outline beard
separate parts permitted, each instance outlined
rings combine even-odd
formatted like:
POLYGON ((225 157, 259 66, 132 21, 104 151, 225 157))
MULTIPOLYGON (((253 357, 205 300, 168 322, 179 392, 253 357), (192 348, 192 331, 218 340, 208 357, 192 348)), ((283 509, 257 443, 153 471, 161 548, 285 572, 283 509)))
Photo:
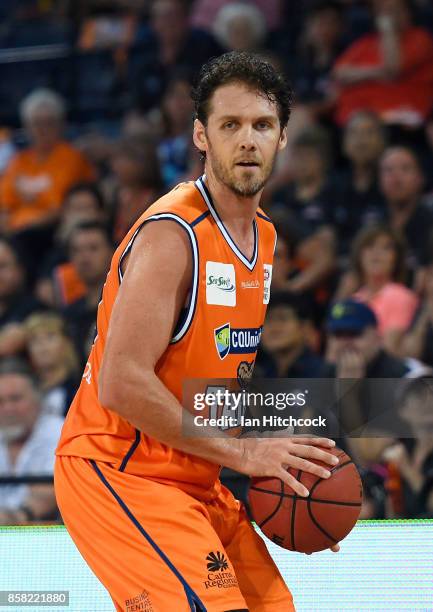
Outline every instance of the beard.
POLYGON ((264 166, 260 166, 261 171, 259 175, 255 170, 245 167, 241 172, 240 176, 235 173, 235 167, 231 168, 225 165, 214 153, 210 146, 208 161, 216 178, 237 196, 245 198, 253 197, 263 189, 272 172, 277 152, 276 150, 271 160, 264 166))

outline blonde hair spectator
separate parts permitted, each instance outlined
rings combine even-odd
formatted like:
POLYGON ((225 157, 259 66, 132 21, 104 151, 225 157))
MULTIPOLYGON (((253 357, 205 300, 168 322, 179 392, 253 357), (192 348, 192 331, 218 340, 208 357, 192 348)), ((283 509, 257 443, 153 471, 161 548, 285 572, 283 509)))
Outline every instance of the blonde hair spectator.
POLYGON ((213 27, 213 33, 220 44, 227 49, 241 51, 250 51, 259 50, 264 42, 267 34, 267 28, 265 19, 263 14, 258 7, 242 2, 233 2, 222 7, 217 14, 213 27))
POLYGON ((51 115, 59 120, 63 120, 66 111, 63 99, 59 94, 47 88, 38 88, 24 98, 20 105, 20 113, 21 121, 24 123, 28 122, 34 114, 41 110, 51 115))

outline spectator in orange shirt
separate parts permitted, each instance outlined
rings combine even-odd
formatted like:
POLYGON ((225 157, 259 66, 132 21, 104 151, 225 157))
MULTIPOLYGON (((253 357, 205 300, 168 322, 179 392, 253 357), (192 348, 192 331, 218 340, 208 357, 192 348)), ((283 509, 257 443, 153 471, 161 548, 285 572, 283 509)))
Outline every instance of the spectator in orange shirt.
POLYGON ((30 228, 50 225, 56 221, 66 191, 75 183, 95 179, 95 174, 93 168, 76 149, 62 139, 63 124, 65 112, 63 101, 56 93, 46 89, 37 89, 22 101, 20 112, 22 121, 29 135, 31 146, 18 154, 10 161, 0 184, 0 207, 3 219, 3 229, 8 232, 16 233, 30 228))
POLYGON ((333 76, 340 90, 337 97, 336 120, 338 124, 344 125, 356 110, 367 109, 375 112, 388 124, 418 127, 425 121, 433 107, 433 37, 423 28, 414 26, 411 9, 408 0, 372 0, 372 6, 375 20, 376 32, 362 37, 356 41, 337 59, 333 72, 333 76))

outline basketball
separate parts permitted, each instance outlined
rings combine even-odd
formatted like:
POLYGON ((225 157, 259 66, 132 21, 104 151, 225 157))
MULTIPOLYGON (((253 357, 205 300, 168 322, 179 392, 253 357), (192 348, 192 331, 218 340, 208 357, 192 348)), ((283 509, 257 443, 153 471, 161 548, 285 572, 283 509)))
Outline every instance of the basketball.
POLYGON ((265 535, 278 545, 289 550, 306 553, 311 553, 326 549, 340 541, 352 530, 360 514, 362 499, 362 486, 360 476, 351 458, 341 448, 326 449, 339 458, 339 462, 333 469, 321 462, 314 461, 331 471, 331 475, 327 480, 301 470, 289 469, 290 473, 310 490, 308 498, 299 496, 287 485, 277 478, 260 477, 252 479, 249 494, 249 503, 253 519, 265 535))

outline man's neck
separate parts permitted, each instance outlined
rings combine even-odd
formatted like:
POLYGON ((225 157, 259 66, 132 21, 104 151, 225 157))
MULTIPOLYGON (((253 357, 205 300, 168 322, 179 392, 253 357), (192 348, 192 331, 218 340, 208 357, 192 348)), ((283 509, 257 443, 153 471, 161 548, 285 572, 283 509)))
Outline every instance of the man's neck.
POLYGON ((206 184, 211 194, 213 203, 223 223, 237 232, 247 234, 251 231, 251 225, 259 206, 262 190, 254 196, 248 197, 243 197, 236 194, 214 176, 211 168, 206 168, 206 184))

